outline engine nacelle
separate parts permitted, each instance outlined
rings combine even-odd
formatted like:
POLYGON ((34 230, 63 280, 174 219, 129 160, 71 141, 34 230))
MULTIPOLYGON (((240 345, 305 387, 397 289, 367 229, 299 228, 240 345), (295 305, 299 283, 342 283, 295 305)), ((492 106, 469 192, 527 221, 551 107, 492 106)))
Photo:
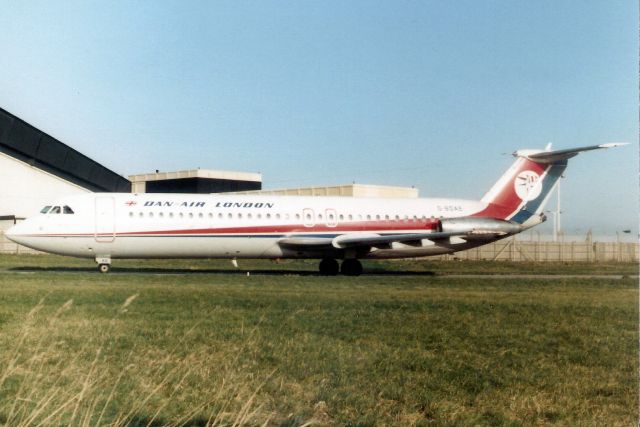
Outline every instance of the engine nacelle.
POLYGON ((462 232, 460 233, 468 232, 475 234, 509 235, 519 233, 524 229, 520 224, 504 220, 489 218, 478 218, 468 217, 466 218, 445 218, 441 219, 442 232, 462 232))

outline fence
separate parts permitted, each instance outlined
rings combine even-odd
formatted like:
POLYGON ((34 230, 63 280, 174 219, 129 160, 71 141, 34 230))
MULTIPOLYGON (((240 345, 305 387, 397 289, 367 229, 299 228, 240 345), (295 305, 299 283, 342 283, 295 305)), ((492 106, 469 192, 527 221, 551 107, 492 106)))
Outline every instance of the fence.
POLYGON ((481 260, 524 261, 551 262, 601 262, 605 261, 628 262, 638 262, 638 243, 618 242, 595 242, 588 240, 582 242, 578 241, 564 242, 536 241, 521 241, 513 237, 501 241, 449 255, 444 255, 439 258, 444 259, 481 260))
MULTIPOLYGON (((605 261, 628 262, 638 262, 639 243, 618 242, 592 242, 589 235, 585 241, 560 242, 540 241, 525 241, 517 240, 514 236, 494 243, 449 255, 438 256, 438 259, 485 260, 524 261, 555 262, 600 262, 605 261)), ((0 230, 0 254, 36 254, 40 252, 16 244, 5 238, 4 233, 0 230)))

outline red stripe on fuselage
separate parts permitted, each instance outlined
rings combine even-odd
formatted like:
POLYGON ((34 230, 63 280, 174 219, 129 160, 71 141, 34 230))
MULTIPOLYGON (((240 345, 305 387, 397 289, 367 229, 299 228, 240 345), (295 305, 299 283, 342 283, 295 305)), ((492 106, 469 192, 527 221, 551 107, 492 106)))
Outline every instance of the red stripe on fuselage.
POLYGON ((149 235, 162 234, 166 235, 179 234, 249 234, 272 233, 306 233, 329 232, 367 232, 390 231, 419 230, 437 230, 440 222, 436 219, 418 220, 409 219, 396 221, 394 220, 370 222, 352 222, 331 227, 324 224, 319 224, 309 227, 299 224, 291 224, 259 226, 217 228, 184 229, 145 231, 134 231, 117 233, 118 236, 135 235, 149 235))
MULTIPOLYGON (((320 224, 309 227, 299 224, 292 224, 257 226, 238 227, 160 230, 116 232, 115 236, 172 235, 202 235, 257 234, 263 234, 276 233, 280 234, 299 233, 321 233, 376 232, 405 232, 409 231, 413 232, 422 230, 427 231, 438 231, 439 223, 438 219, 414 219, 401 220, 352 222, 330 227, 325 224, 320 224)), ((71 237, 96 236, 94 232, 88 233, 30 234, 22 237, 71 237)), ((114 233, 98 233, 97 236, 112 236, 114 233)))

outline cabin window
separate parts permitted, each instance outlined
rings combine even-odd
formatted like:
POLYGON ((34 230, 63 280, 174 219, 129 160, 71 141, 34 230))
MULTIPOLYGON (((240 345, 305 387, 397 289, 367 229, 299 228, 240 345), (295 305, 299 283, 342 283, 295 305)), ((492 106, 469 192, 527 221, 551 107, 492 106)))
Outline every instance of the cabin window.
POLYGON ((184 214, 181 212, 180 211, 179 216, 181 219, 184 217, 184 214))
POLYGON ((221 219, 223 218, 223 214, 221 213, 222 212, 218 213, 218 218, 221 219))
POLYGON ((267 219, 270 219, 271 218, 271 214, 269 213, 267 213, 266 216, 267 219))
POLYGON ((300 214, 296 214, 295 216, 296 220, 300 220, 301 216, 300 218, 300 214))
POLYGON ((139 215, 140 218, 144 217, 143 216, 143 212, 140 212, 139 215))
POLYGON ((54 206, 49 212, 49 214, 60 214, 61 210, 60 206, 54 206))
POLYGON ((317 216, 319 221, 323 220, 322 219, 322 214, 318 214, 318 216, 317 216))
POLYGON ((133 212, 129 212, 129 217, 133 217, 134 215, 134 213, 133 212))
POLYGON ((256 215, 257 219, 261 219, 262 215, 259 213, 256 215))
POLYGON ((341 214, 339 216, 340 221, 343 221, 344 220, 344 216, 345 215, 341 214))
POLYGON ((276 215, 276 219, 280 219, 281 217, 281 216, 278 212, 276 215))
POLYGON ((233 214, 232 213, 228 213, 228 218, 231 219, 233 218, 233 214))
POLYGON ((367 215, 366 218, 368 221, 371 220, 371 215, 367 215))
POLYGON ((199 213, 198 216, 201 220, 203 217, 203 213, 199 213))
POLYGON ((159 217, 163 218, 164 217, 164 213, 162 212, 161 212, 157 215, 159 215, 159 217))
POLYGON ((193 218, 194 214, 193 216, 193 213, 190 212, 189 214, 189 218, 193 218))
POLYGON ((348 216, 349 221, 352 221, 353 220, 353 216, 354 215, 350 214, 348 216))
POLYGON ((153 216, 153 212, 149 212, 149 217, 152 218, 153 218, 154 214, 153 216))
POLYGON ((390 219, 389 215, 385 215, 385 217, 384 217, 386 221, 389 221, 390 219))
POLYGON ((170 212, 169 215, 170 218, 173 218, 174 216, 173 212, 170 212))
POLYGON ((247 214, 247 219, 252 219, 252 214, 250 213, 247 214))
POLYGON ((209 213, 208 216, 211 220, 212 219, 214 215, 212 214, 214 213, 209 213))
POLYGON ((51 206, 45 206, 40 212, 40 213, 45 214, 51 209, 51 206))

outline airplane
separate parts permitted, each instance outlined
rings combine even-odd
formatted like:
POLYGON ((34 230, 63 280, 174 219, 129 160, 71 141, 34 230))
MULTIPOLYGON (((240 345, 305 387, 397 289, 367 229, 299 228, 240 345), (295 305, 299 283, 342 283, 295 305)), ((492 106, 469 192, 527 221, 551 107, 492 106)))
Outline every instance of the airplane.
POLYGON ((56 254, 95 259, 101 273, 109 272, 113 259, 154 258, 225 258, 234 260, 244 258, 290 259, 301 258, 319 259, 319 274, 356 276, 364 272, 360 259, 410 258, 446 254, 487 244, 519 233, 545 221, 544 206, 567 166, 567 160, 585 151, 617 147, 628 143, 608 143, 553 151, 550 144, 543 150, 525 149, 514 152, 515 161, 479 201, 441 198, 405 199, 281 196, 224 194, 93 193, 67 197, 43 208, 40 214, 19 223, 5 233, 8 238, 17 243, 37 250, 56 254))

